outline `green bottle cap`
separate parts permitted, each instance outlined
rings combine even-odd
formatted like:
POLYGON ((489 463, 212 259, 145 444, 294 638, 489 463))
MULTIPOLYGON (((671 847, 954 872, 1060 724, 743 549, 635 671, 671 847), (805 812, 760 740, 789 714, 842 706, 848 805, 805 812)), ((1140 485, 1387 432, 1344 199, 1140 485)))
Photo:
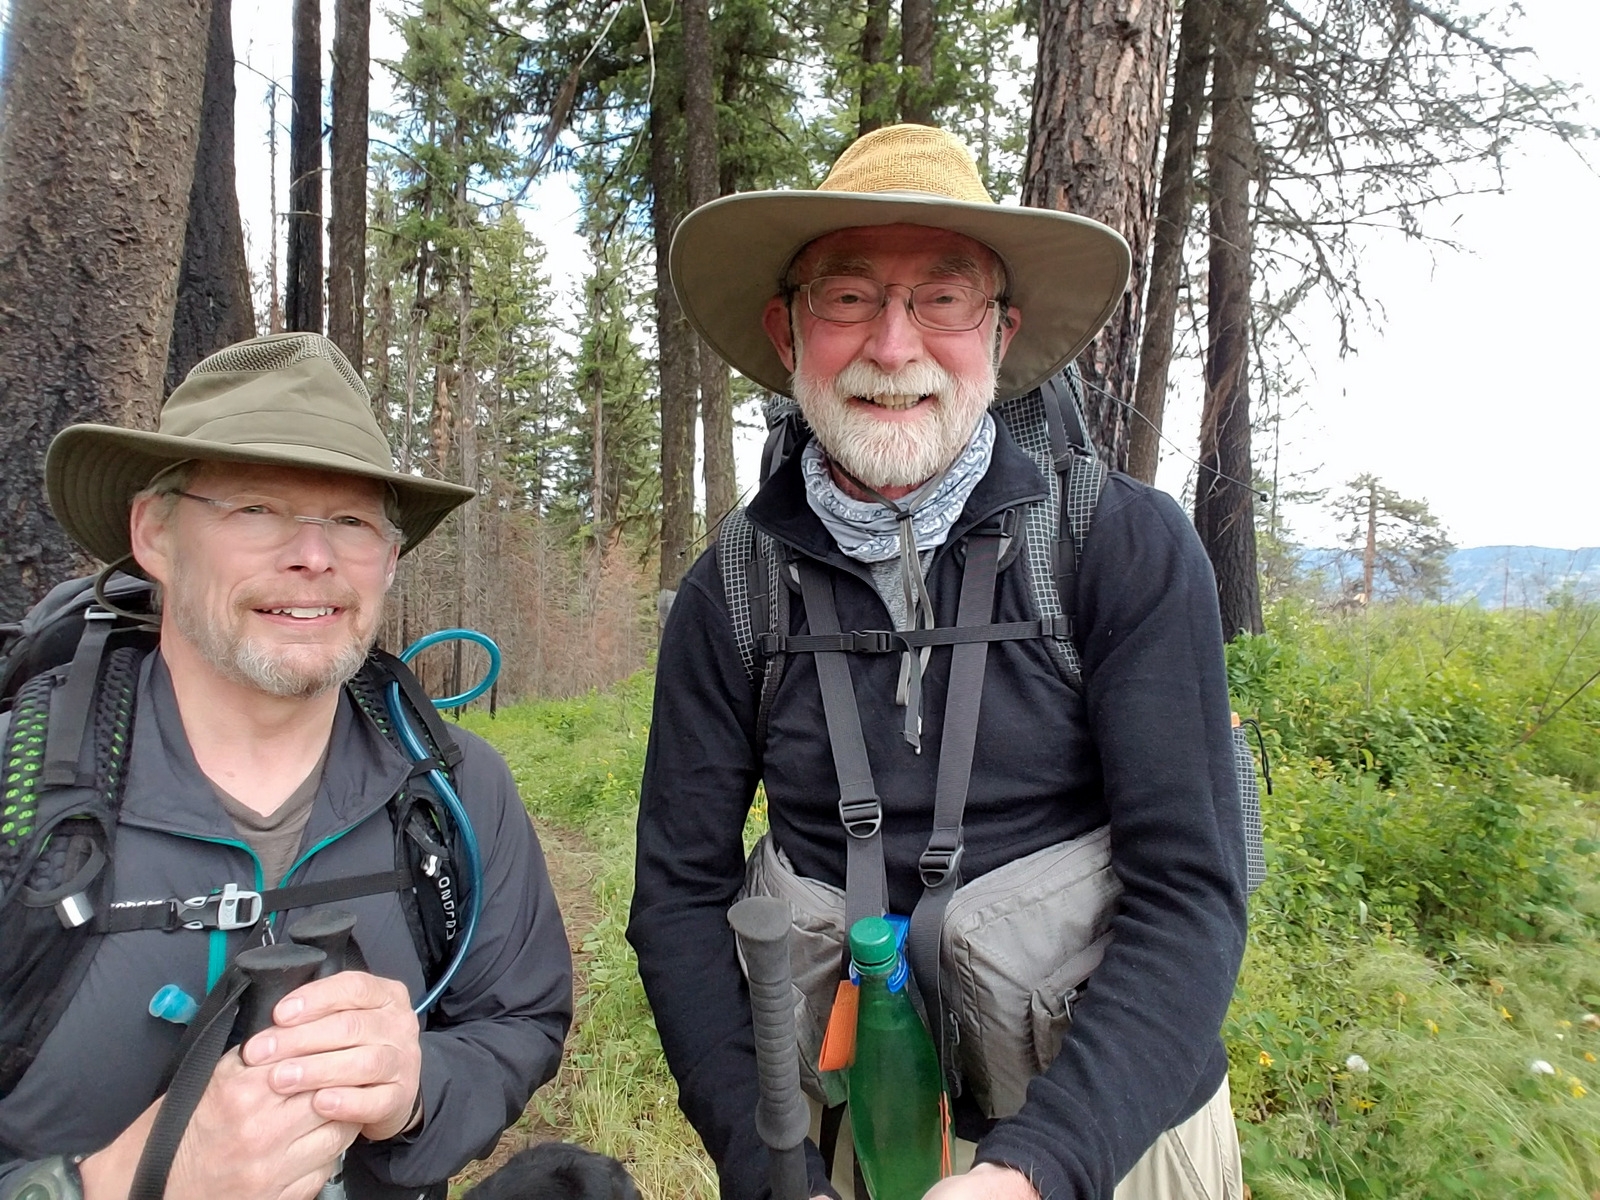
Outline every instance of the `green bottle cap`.
POLYGON ((881 917, 866 917, 859 920, 852 926, 849 937, 851 957, 858 971, 875 975, 887 973, 893 969, 898 957, 897 936, 894 927, 881 917))

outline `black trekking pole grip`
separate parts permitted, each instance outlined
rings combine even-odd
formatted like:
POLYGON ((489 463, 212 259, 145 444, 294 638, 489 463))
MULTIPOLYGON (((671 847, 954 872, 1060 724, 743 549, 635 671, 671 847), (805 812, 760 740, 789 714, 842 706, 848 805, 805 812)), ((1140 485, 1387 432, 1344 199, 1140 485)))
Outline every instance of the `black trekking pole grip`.
MULTIPOLYGON (((310 914, 288 926, 286 933, 294 944, 316 948, 326 956, 317 970, 316 978, 326 978, 347 969, 365 971, 365 962, 352 936, 357 916, 342 909, 330 909, 310 914)), ((336 1163, 333 1173, 318 1192, 318 1200, 348 1200, 343 1175, 344 1157, 341 1153, 336 1163)))
POLYGON ((241 1043, 273 1024, 272 1012, 278 1002, 290 993, 315 978, 326 957, 321 949, 289 943, 279 943, 244 951, 237 956, 235 963, 249 978, 249 986, 242 998, 234 1032, 241 1043))
POLYGON ((735 932, 749 984, 760 1096, 755 1118, 758 1133, 770 1151, 772 1200, 810 1200, 804 1143, 811 1122, 800 1089, 789 944, 792 917, 788 902, 770 897, 748 897, 732 906, 727 917, 735 932))

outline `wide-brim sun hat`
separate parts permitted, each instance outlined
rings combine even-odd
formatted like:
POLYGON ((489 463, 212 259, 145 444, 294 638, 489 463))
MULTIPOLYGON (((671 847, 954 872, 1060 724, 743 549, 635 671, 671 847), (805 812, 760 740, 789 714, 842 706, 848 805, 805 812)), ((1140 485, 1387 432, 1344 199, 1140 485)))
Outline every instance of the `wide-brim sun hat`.
POLYGON ((1087 346, 1122 300, 1132 262, 1126 241, 1107 225, 1070 213, 995 204, 984 188, 971 154, 954 135, 924 125, 899 125, 882 128, 857 139, 840 157, 818 189, 749 192, 721 198, 690 212, 677 229, 669 254, 669 273, 687 319, 718 355, 747 377, 776 393, 791 394, 791 378, 763 330, 762 309, 784 287, 784 277, 800 250, 818 237, 841 229, 896 224, 929 226, 963 234, 991 248, 1006 266, 1010 303, 1020 311, 1021 322, 998 372, 998 397, 1005 400, 1028 392, 1061 369, 1087 346))
POLYGON ((232 345, 199 362, 164 404, 156 433, 97 424, 70 425, 55 436, 46 455, 45 478, 49 501, 57 521, 80 546, 106 563, 116 563, 130 554, 129 511, 132 498, 164 470, 186 461, 273 465, 337 472, 378 480, 390 486, 396 498, 403 554, 416 546, 450 511, 475 496, 471 488, 396 471, 389 445, 378 426, 366 387, 341 351, 328 338, 308 333, 287 333, 257 338, 232 345))

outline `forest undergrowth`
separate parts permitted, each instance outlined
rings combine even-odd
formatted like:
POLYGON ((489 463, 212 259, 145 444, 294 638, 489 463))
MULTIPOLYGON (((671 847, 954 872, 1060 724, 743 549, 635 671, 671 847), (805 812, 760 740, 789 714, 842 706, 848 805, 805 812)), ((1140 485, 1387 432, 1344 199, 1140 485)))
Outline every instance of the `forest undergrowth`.
MULTIPOLYGON (((1561 602, 1542 612, 1489 613, 1472 608, 1396 606, 1334 616, 1291 602, 1270 613, 1266 635, 1239 639, 1228 650, 1234 707, 1260 721, 1274 787, 1262 800, 1270 877, 1251 902, 1250 945, 1225 1028, 1247 1182, 1256 1200, 1470 1197, 1600 1200, 1600 683, 1600 607, 1561 602)), ((507 755, 529 808, 543 821, 585 833, 603 861, 593 884, 600 917, 585 941, 587 980, 562 1077, 533 1101, 542 1124, 626 1160, 649 1198, 714 1198, 715 1176, 678 1108, 624 934, 631 883, 633 822, 649 718, 650 676, 642 673, 605 692, 466 717, 507 755)))

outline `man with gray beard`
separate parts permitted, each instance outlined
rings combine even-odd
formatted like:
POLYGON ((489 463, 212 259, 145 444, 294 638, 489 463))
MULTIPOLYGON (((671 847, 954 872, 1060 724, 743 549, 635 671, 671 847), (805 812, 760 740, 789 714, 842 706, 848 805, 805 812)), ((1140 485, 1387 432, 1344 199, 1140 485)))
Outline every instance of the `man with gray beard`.
MULTIPOLYGON (((168 1200, 310 1200, 340 1165, 349 1199, 443 1197, 450 1176, 487 1151, 556 1069, 571 1016, 571 958, 540 848, 506 765, 484 741, 460 729, 432 735, 440 760, 418 765, 393 739, 396 714, 381 692, 410 678, 371 652, 397 563, 473 491, 396 470, 361 379, 333 343, 317 334, 284 334, 238 343, 200 362, 164 405, 158 432, 70 425, 50 445, 45 476, 55 517, 90 555, 155 584, 160 642, 132 667, 131 711, 116 735, 125 748, 103 892, 78 942, 61 936, 60 954, 83 952, 81 980, 14 1085, 0 1089, 0 1197, 122 1200, 158 1133, 167 1075, 187 1014, 159 998, 174 989, 202 1001, 239 952, 278 940, 296 921, 332 906, 355 915, 356 967, 297 988, 274 1007, 271 1026, 220 1058, 169 1163, 168 1200), (427 765, 447 772, 481 849, 476 927, 461 930, 460 828, 420 800, 427 765)), ((0 715, 8 798, 33 785, 14 769, 24 756, 0 715)), ((84 703, 105 707, 116 649, 84 703)), ((20 698, 13 725, 26 733, 33 718, 20 698)), ((53 732, 66 700, 46 706, 53 732)), ((118 611, 90 608, 85 627, 118 611)), ((3 1029, 15 1028, 9 992, 3 1029)))
POLYGON ((792 950, 803 1074, 814 1109, 808 1156, 811 1195, 868 1200, 853 1165, 837 1055, 819 1050, 839 984, 844 930, 862 914, 907 916, 916 994, 940 1049, 951 1101, 953 1169, 924 1200, 1235 1200, 1243 1191, 1220 1032, 1244 945, 1244 850, 1214 577, 1193 529, 1171 498, 1113 471, 1105 480, 1073 572, 1052 568, 1035 530, 1041 509, 1063 504, 1006 422, 1044 409, 1039 390, 1080 353, 1123 298, 1130 256, 1116 232, 1069 214, 994 205, 967 150, 945 132, 909 124, 876 130, 849 147, 817 190, 734 195, 696 209, 676 231, 669 267, 685 314, 713 350, 757 384, 795 398, 810 435, 728 525, 750 550, 707 552, 684 577, 663 635, 639 819, 636 885, 629 931, 682 1106, 718 1167, 723 1200, 764 1200, 769 1159, 754 1123, 758 1093, 749 1002, 725 912, 742 893, 780 895, 796 911, 792 950), (759 782, 769 831, 746 860, 743 835, 759 782), (1003 1005, 996 973, 1022 990, 1003 1005))

